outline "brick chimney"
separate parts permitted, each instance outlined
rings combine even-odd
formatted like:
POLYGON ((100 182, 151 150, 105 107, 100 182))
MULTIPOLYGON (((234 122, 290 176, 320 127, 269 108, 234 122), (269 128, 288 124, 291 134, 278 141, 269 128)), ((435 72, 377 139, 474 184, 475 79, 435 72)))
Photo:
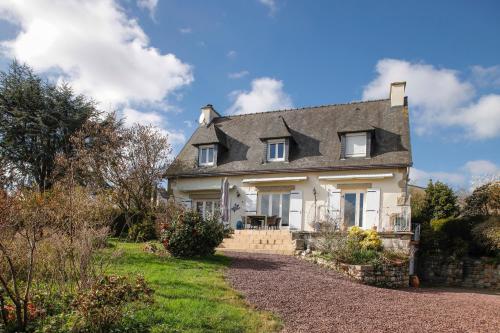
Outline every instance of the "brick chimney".
POLYGON ((391 82, 390 93, 391 107, 400 106, 406 105, 405 104, 405 92, 406 82, 393 82, 392 84, 391 82))

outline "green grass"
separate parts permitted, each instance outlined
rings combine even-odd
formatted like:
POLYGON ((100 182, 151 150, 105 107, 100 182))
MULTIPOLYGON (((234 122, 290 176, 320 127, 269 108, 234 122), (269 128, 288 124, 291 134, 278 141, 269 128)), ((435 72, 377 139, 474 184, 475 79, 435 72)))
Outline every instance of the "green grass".
POLYGON ((169 257, 162 257, 144 252, 142 244, 128 243, 113 241, 114 248, 106 250, 107 254, 118 251, 118 256, 113 255, 109 272, 115 274, 132 276, 139 274, 143 275, 148 283, 155 291, 155 303, 148 307, 135 313, 134 319, 153 326, 151 332, 275 332, 280 330, 281 324, 274 316, 269 313, 257 311, 248 306, 241 297, 228 285, 223 276, 225 270, 230 262, 228 258, 219 254, 195 259, 177 259, 169 257))

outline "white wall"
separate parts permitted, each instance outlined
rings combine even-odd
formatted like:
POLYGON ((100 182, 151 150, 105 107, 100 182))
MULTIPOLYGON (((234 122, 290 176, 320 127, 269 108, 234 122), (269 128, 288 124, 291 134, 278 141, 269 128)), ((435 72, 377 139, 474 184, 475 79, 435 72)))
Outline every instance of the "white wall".
MULTIPOLYGON (((302 230, 313 231, 312 223, 314 220, 315 208, 313 191, 315 187, 317 193, 316 212, 318 220, 325 218, 328 200, 328 189, 344 184, 362 184, 371 183, 372 187, 381 189, 381 203, 380 218, 378 231, 391 231, 390 219, 391 213, 402 213, 402 206, 398 206, 398 199, 404 192, 404 188, 400 188, 400 184, 405 184, 402 180, 406 169, 381 169, 379 170, 349 171, 329 171, 313 173, 298 173, 234 176, 228 176, 229 184, 236 187, 230 190, 230 208, 239 204, 239 210, 234 211, 230 209, 230 220, 233 227, 245 212, 245 192, 250 191, 258 191, 253 184, 242 183, 242 179, 254 178, 289 177, 306 176, 308 180, 297 182, 278 182, 261 184, 259 185, 272 186, 294 185, 296 190, 303 191, 303 205, 302 230), (322 175, 345 175, 376 174, 379 173, 394 173, 393 177, 389 178, 372 180, 357 180, 327 181, 317 179, 322 175)), ((187 198, 194 194, 198 195, 220 187, 222 177, 202 177, 198 178, 187 178, 169 180, 175 199, 187 198)))

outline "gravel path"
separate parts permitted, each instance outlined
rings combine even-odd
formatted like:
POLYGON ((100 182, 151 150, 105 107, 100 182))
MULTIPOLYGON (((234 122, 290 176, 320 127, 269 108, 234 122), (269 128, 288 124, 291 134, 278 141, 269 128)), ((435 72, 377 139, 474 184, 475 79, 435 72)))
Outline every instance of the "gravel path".
POLYGON ((500 296, 472 291, 445 289, 419 289, 389 290, 358 284, 347 279, 335 272, 293 257, 285 256, 227 252, 226 254, 233 259, 231 267, 227 273, 227 278, 233 286, 245 296, 247 301, 259 308, 277 313, 284 321, 285 327, 283 332, 305 332, 309 333, 324 332, 500 332, 500 296))

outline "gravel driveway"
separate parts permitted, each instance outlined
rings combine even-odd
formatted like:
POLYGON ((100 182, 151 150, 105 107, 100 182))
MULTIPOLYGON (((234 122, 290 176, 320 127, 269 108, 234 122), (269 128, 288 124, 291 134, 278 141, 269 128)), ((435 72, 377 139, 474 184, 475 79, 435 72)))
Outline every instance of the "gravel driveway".
POLYGON ((333 271, 322 268, 314 264, 288 256, 226 252, 233 259, 231 267, 227 273, 227 278, 233 286, 245 296, 247 301, 259 308, 277 313, 284 321, 284 332, 453 332, 500 332, 500 296, 473 291, 423 288, 419 289, 391 290, 362 285, 351 281, 333 271))

